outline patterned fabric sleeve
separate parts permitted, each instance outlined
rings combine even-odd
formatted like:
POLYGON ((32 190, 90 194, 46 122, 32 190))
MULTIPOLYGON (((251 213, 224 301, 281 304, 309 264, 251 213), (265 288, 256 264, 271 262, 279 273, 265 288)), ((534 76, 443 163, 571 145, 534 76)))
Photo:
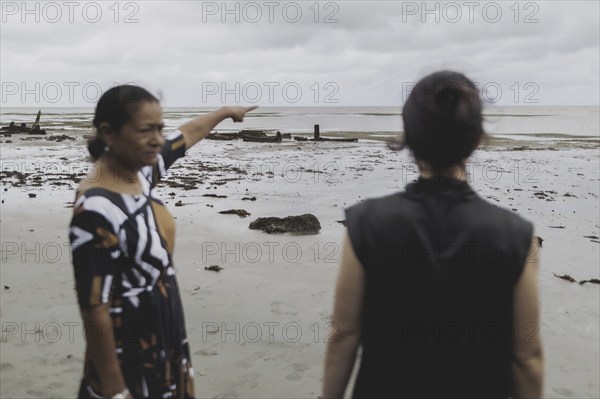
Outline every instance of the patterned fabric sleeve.
POLYGON ((113 278, 115 274, 116 260, 120 254, 119 241, 112 224, 100 213, 93 210, 85 209, 83 203, 74 208, 74 215, 71 222, 69 234, 78 300, 80 307, 84 309, 109 302, 112 289, 113 278))
POLYGON ((151 180, 153 184, 156 184, 165 174, 168 168, 178 159, 185 155, 186 147, 185 138, 180 130, 176 130, 167 136, 156 166, 152 170, 152 175, 151 180))

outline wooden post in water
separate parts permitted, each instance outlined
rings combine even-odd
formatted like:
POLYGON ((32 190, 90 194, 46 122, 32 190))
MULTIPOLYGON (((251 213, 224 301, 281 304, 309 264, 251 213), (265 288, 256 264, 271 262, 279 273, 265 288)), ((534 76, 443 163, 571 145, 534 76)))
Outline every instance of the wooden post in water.
POLYGON ((40 109, 37 114, 37 116, 35 121, 32 126, 32 129, 40 130, 40 125, 41 109, 40 109))
POLYGON ((320 129, 319 124, 315 124, 314 127, 314 138, 315 140, 319 140, 320 138, 320 129))

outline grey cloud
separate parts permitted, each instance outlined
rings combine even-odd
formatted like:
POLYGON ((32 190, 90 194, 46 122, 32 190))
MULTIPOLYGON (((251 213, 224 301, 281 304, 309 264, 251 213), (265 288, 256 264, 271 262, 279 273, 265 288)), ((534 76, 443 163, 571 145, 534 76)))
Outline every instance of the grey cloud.
MULTIPOLYGON (((105 17, 95 25, 79 20, 74 23, 20 23, 19 19, 11 18, 0 27, 2 81, 59 81, 98 82, 103 87, 111 82, 138 82, 164 91, 170 100, 189 99, 205 82, 298 82, 306 87, 313 82, 336 82, 340 88, 340 100, 360 104, 398 103, 401 98, 402 85, 438 68, 458 68, 480 82, 499 82, 506 91, 513 82, 539 81, 541 99, 550 103, 565 102, 598 101, 599 29, 598 2, 537 2, 519 3, 519 22, 515 24, 510 2, 497 2, 504 12, 499 23, 491 23, 476 12, 472 23, 467 20, 466 8, 462 7, 463 17, 456 23, 447 22, 453 15, 441 15, 437 24, 431 16, 401 14, 410 7, 421 6, 421 2, 352 1, 319 2, 319 23, 314 23, 314 2, 295 2, 302 7, 303 17, 296 23, 286 22, 280 11, 286 3, 280 2, 271 24, 264 15, 254 24, 243 18, 236 24, 229 15, 227 23, 221 23, 221 15, 204 15, 208 3, 222 5, 218 2, 138 2, 137 23, 127 24, 121 23, 126 10, 120 9, 120 22, 115 24, 108 6, 113 3, 102 3, 105 17), (536 4, 538 23, 524 24, 522 20, 526 14, 525 4, 536 4), (323 18, 333 11, 338 23, 323 24, 323 18)), ((430 3, 426 6, 443 10, 447 3, 430 3)), ((479 10, 488 2, 480 2, 479 10)))

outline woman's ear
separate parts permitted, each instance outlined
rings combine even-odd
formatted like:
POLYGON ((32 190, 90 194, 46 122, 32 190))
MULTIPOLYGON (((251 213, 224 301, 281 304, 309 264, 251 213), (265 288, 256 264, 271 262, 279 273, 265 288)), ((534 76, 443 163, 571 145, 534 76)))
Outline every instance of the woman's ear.
POLYGON ((114 133, 109 123, 103 122, 98 127, 98 131, 99 135, 107 146, 110 147, 113 145, 114 141, 114 133))

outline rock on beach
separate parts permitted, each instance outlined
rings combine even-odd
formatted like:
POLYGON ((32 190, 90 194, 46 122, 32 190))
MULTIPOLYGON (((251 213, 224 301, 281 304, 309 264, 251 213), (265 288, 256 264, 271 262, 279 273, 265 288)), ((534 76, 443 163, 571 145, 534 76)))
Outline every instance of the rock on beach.
POLYGON ((288 216, 284 218, 274 217, 268 217, 260 218, 250 223, 249 227, 250 229, 261 230, 269 234, 276 233, 310 234, 318 234, 321 228, 320 222, 314 214, 304 214, 297 216, 288 216))

